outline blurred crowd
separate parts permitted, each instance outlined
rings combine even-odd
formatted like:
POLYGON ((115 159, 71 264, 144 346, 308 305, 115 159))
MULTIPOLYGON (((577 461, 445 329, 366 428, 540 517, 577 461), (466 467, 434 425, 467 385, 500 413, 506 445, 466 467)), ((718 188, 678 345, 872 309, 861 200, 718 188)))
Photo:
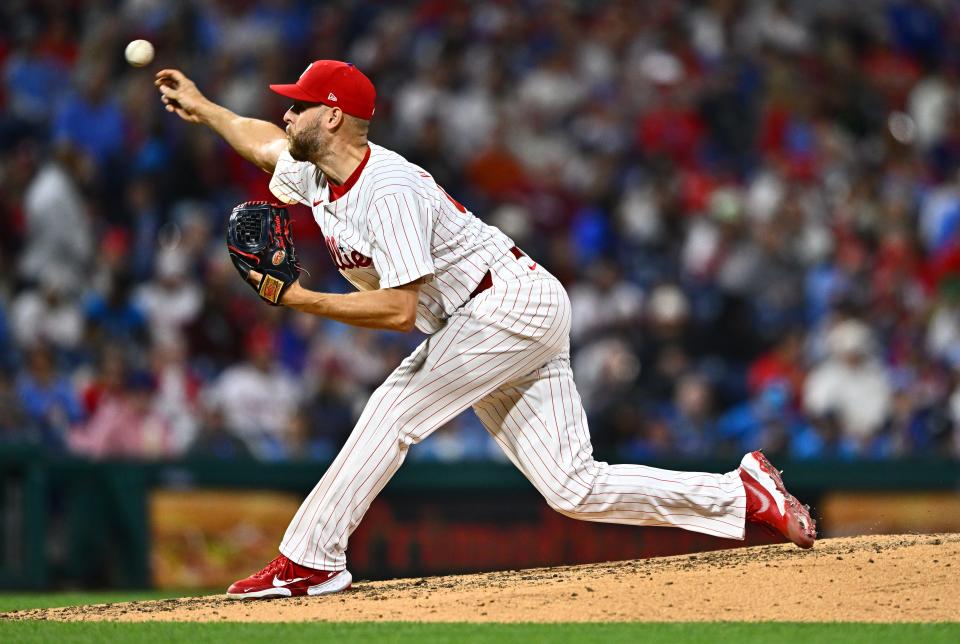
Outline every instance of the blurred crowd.
MULTIPOLYGON (((423 337, 366 331, 263 305, 235 273, 222 244, 225 219, 233 204, 268 197, 268 178, 213 135, 164 112, 151 80, 156 69, 178 66, 210 97, 241 114, 278 122, 288 105, 265 85, 294 80, 310 60, 349 59, 373 79, 380 95, 370 138, 421 165, 477 215, 500 228, 566 284, 573 304, 573 365, 599 455, 630 460, 721 457, 760 447, 794 459, 960 456, 960 2, 931 0, 791 1, 742 0, 615 2, 507 0, 397 2, 278 0, 10 0, 0 8, 0 249, 0 440, 96 458, 168 458, 186 455, 270 460, 327 459, 337 452, 370 393, 423 337), (122 61, 125 43, 143 37, 157 46, 158 60, 144 70, 122 61)), ((449 460, 503 458, 469 412, 411 451, 411 458, 449 460)), ((296 207, 294 235, 313 289, 345 292, 308 209, 296 207)))

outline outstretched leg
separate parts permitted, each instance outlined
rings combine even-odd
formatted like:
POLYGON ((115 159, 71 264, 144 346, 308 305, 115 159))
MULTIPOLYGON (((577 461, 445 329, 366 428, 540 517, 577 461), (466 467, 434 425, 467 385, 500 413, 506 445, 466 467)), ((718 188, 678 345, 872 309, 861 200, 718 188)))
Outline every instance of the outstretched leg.
POLYGON ((562 353, 536 372, 505 384, 474 405, 477 415, 511 460, 544 496, 551 507, 568 516, 584 520, 647 526, 671 526, 726 538, 743 539, 746 510, 745 490, 738 471, 721 474, 673 471, 639 465, 621 464, 612 465, 594 460, 585 414, 573 380, 568 354, 562 353))

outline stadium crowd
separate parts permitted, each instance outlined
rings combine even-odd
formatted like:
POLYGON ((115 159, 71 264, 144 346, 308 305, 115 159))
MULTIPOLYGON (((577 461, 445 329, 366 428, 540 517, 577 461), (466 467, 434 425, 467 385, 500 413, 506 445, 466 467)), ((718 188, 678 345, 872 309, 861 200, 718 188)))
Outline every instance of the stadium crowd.
MULTIPOLYGON (((577 2, 553 0, 379 1, 237 0, 13 0, 0 11, 0 183, 0 440, 96 458, 165 458, 187 455, 274 460, 331 458, 371 392, 423 336, 370 332, 266 306, 238 279, 223 247, 222 231, 233 204, 268 196, 268 176, 242 160, 214 135, 164 112, 151 80, 156 69, 179 66, 210 97, 239 113, 279 122, 287 105, 265 85, 293 80, 315 58, 349 59, 373 79, 380 96, 370 138, 421 165, 474 213, 500 228, 567 285, 574 309, 572 360, 599 455, 638 461, 734 455, 758 447, 796 459, 960 456, 960 3, 934 0, 577 2), (156 43, 159 59, 145 70, 124 64, 123 46, 137 36, 156 43)), ((411 451, 411 460, 503 458, 470 413, 411 451)), ((295 236, 311 289, 345 291, 308 209, 295 206, 295 236)))

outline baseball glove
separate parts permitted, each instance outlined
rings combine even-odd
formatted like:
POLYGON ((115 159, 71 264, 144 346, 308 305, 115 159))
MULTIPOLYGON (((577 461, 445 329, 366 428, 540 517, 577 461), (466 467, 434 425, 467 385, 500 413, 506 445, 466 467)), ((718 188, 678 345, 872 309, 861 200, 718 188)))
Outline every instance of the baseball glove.
POLYGON ((227 227, 226 241, 231 260, 244 280, 254 288, 258 295, 272 305, 277 305, 285 290, 299 278, 301 272, 292 239, 289 214, 285 206, 264 201, 250 201, 238 205, 232 210, 227 227), (261 274, 259 281, 251 281, 250 274, 254 270, 261 274))

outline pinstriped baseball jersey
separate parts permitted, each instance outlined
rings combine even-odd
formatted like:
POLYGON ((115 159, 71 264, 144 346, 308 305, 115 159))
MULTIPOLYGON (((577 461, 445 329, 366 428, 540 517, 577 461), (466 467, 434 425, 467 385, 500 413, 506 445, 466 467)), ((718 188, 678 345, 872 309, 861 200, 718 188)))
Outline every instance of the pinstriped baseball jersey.
POLYGON ((646 526, 671 526, 729 538, 743 539, 746 508, 744 487, 737 473, 676 472, 638 465, 601 463, 593 458, 586 416, 574 383, 569 357, 570 301, 560 281, 512 246, 510 238, 482 223, 440 188, 426 171, 373 143, 367 158, 342 187, 328 185, 312 164, 294 162, 286 153, 279 161, 270 187, 280 200, 310 204, 334 262, 348 280, 362 290, 391 287, 429 276, 420 293, 416 327, 431 334, 373 393, 346 444, 291 520, 280 546, 281 553, 298 564, 323 571, 344 569, 348 539, 375 497, 401 465, 409 449, 462 411, 472 407, 498 445, 558 512, 583 520, 646 526))
POLYGON ((415 327, 426 333, 435 333, 451 314, 465 303, 492 263, 512 247, 514 243, 499 230, 485 224, 447 194, 426 171, 386 148, 370 143, 368 157, 345 187, 350 188, 336 199, 325 176, 312 164, 293 160, 287 151, 280 156, 270 185, 271 191, 286 203, 298 202, 311 207, 314 217, 322 231, 332 259, 343 276, 360 291, 399 286, 421 278, 430 279, 421 289, 415 327))

